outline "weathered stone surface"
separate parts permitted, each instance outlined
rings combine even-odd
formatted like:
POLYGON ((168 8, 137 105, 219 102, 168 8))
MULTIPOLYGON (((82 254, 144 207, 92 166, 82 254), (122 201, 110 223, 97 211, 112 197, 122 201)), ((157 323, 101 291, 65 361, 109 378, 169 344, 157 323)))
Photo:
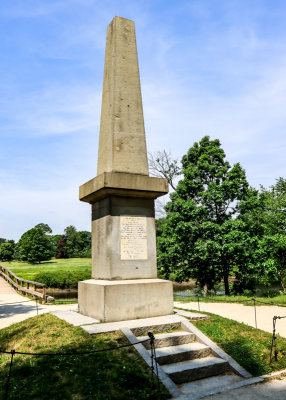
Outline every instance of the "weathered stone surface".
POLYGON ((163 365, 162 367, 164 371, 168 374, 175 383, 183 383, 221 374, 229 370, 229 366, 226 360, 215 357, 207 357, 194 360, 180 362, 168 365, 163 365))
POLYGON ((115 197, 111 196, 92 205, 92 235, 97 239, 92 241, 92 277, 95 279, 126 279, 157 278, 156 257, 156 242, 155 231, 154 204, 153 200, 145 199, 138 199, 115 197), (126 259, 126 257, 122 257, 122 248, 121 219, 125 216, 136 219, 142 217, 146 224, 146 244, 147 257, 134 259, 126 259))
MULTIPOLYGON (((156 333, 155 338, 155 345, 156 349, 157 349, 169 346, 175 346, 190 343, 194 341, 196 336, 192 333, 183 331, 184 332, 175 332, 159 334, 156 333)), ((146 342, 145 344, 144 342, 144 347, 149 350, 151 348, 150 343, 151 342, 146 342)), ((147 340, 149 336, 142 336, 137 338, 140 340, 147 340)))
POLYGON ((79 199, 89 203, 93 203, 111 195, 116 195, 133 197, 148 198, 154 199, 168 193, 168 184, 167 179, 134 174, 104 172, 91 180, 80 186, 79 193, 79 199))
POLYGON ((116 281, 98 280, 91 279, 79 282, 79 312, 90 317, 97 319, 104 322, 121 321, 133 319, 167 315, 171 314, 173 309, 172 286, 171 282, 158 279, 144 279, 116 281))
POLYGON ((168 192, 168 184, 166 179, 149 177, 139 74, 134 23, 124 18, 115 17, 108 28, 107 35, 102 104, 97 176, 80 187, 79 199, 92 204, 92 275, 93 279, 79 283, 79 309, 82 314, 104 321, 117 321, 171 314, 173 309, 172 283, 157 279, 156 252, 156 232, 154 214, 154 199, 168 192))
POLYGON ((211 350, 209 347, 197 342, 192 343, 182 344, 179 345, 164 347, 159 349, 156 351, 157 361, 160 365, 176 363, 188 360, 192 360, 209 356, 211 354, 211 350))
POLYGON ((133 173, 144 175, 148 175, 148 167, 144 124, 139 72, 134 22, 127 19, 116 16, 109 25, 107 31, 103 88, 99 146, 98 157, 98 165, 97 174, 110 171, 133 173))

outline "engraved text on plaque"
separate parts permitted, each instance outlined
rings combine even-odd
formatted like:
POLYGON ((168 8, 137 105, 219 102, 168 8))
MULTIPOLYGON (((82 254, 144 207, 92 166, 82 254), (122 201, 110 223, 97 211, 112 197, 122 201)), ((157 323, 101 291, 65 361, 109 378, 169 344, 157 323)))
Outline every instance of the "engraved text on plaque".
POLYGON ((145 217, 124 216, 120 216, 120 230, 121 252, 121 260, 147 260, 147 218, 145 217))

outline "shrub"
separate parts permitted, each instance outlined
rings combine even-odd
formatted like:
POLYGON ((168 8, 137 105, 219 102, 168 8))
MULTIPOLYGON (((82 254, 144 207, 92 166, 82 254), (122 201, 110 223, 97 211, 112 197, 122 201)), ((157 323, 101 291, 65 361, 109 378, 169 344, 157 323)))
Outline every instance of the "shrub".
POLYGON ((85 280, 90 278, 90 271, 86 269, 86 271, 80 272, 68 272, 61 270, 56 271, 52 272, 48 272, 38 273, 34 278, 35 281, 43 283, 47 285, 47 287, 53 288, 66 289, 77 288, 78 284, 78 281, 85 280))

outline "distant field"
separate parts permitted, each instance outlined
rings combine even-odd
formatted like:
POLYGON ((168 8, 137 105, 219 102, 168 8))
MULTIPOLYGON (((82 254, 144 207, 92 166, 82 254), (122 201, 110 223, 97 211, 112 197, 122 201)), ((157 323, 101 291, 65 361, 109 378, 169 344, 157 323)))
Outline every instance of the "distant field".
POLYGON ((10 269, 14 273, 21 278, 30 280, 34 280, 39 273, 44 274, 57 274, 59 271, 67 273, 76 274, 81 274, 85 273, 91 275, 91 258, 71 258, 69 259, 53 259, 49 261, 43 262, 39 264, 30 264, 26 262, 15 261, 11 262, 1 262, 1 266, 2 265, 10 269))

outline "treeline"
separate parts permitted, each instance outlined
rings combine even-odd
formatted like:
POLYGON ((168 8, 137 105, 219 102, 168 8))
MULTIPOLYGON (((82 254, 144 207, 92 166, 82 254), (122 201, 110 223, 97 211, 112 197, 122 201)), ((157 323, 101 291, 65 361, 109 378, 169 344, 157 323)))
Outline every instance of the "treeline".
MULTIPOLYGON (((268 285, 277 282, 285 292, 286 270, 286 180, 282 178, 277 179, 276 183, 268 189, 261 186, 259 190, 252 188, 247 181, 245 170, 238 163, 232 166, 227 160, 219 141, 204 137, 200 142, 193 145, 182 159, 182 168, 179 172, 182 177, 170 197, 170 202, 165 206, 166 217, 157 222, 158 246, 158 262, 159 272, 162 277, 182 282, 193 277, 201 287, 209 291, 213 290, 223 280, 226 294, 252 292, 259 284, 268 285)), ((169 162, 164 171, 168 178, 168 166, 176 165, 169 162)), ((163 169, 161 163, 157 170, 163 169)))
POLYGON ((18 242, 16 243, 12 240, 7 240, 3 238, 0 238, 0 261, 10 261, 15 260, 26 261, 30 263, 38 263, 49 260, 53 257, 58 258, 72 258, 76 257, 81 258, 91 257, 91 233, 87 231, 77 231, 74 226, 68 226, 62 235, 52 235, 52 230, 47 224, 41 223, 23 234, 18 242))

